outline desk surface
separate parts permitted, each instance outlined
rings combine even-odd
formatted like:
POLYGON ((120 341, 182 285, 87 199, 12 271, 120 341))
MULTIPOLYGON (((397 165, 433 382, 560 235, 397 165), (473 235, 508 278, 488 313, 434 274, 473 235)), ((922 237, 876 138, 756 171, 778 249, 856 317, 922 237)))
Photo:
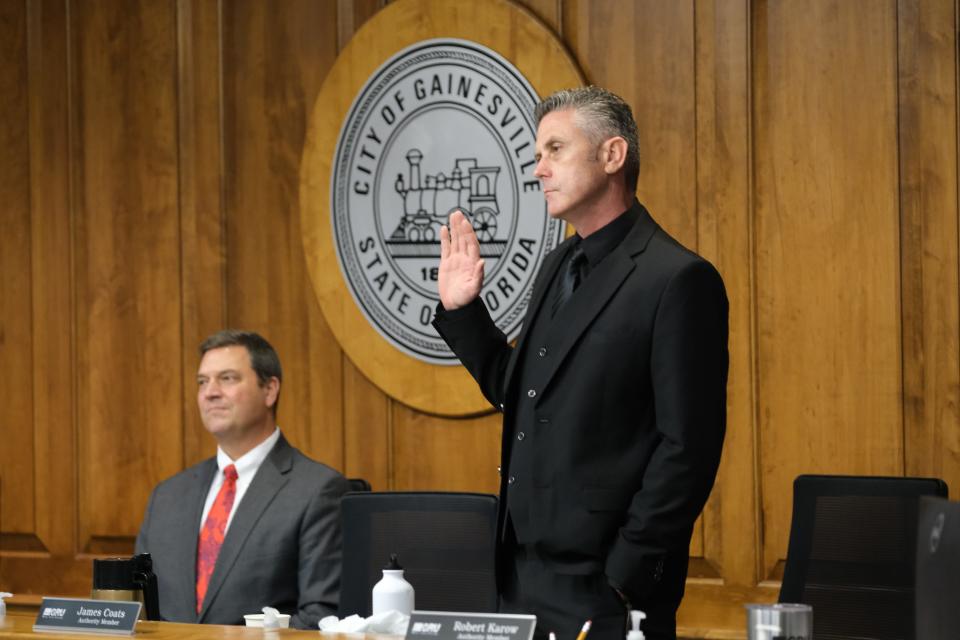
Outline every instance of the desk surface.
MULTIPOLYGON (((266 632, 262 629, 238 626, 189 624, 164 622, 142 621, 136 625, 134 637, 146 640, 216 640, 224 638, 234 639, 281 640, 294 640, 298 638, 311 638, 315 640, 347 640, 348 636, 340 634, 321 634, 317 631, 306 631, 287 629, 266 632)), ((32 629, 36 616, 11 611, 0 624, 0 639, 39 638, 47 640, 78 640, 78 638, 107 638, 124 636, 108 636, 89 634, 71 634, 52 632, 36 633, 32 629)), ((362 637, 371 640, 383 640, 397 636, 374 636, 369 634, 362 637)), ((348 640, 358 640, 360 635, 351 635, 348 640)))

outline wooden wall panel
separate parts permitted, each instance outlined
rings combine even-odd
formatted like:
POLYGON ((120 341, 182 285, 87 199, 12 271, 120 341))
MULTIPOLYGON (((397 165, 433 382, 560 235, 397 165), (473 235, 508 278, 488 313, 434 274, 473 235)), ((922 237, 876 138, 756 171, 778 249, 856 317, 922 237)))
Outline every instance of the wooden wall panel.
POLYGON ((0 425, 0 533, 5 545, 36 545, 34 489, 34 432, 23 425, 33 425, 33 379, 21 372, 32 372, 32 271, 28 120, 29 105, 27 81, 27 19, 25 5, 8 3, 0 7, 0 60, 7 61, 0 77, 0 202, 3 209, 3 225, 0 238, 0 360, 7 375, 0 376, 0 393, 7 417, 0 425))
MULTIPOLYGON (((394 490, 393 474, 392 441, 393 426, 391 407, 394 401, 367 379, 343 352, 341 356, 343 377, 343 426, 344 460, 343 472, 349 477, 366 479, 375 491, 394 490)), ((340 51, 345 47, 354 33, 381 8, 386 4, 385 0, 338 0, 338 38, 340 51)), ((307 295, 313 295, 312 289, 307 295)))
MULTIPOLYGON (((25 5, 27 37, 24 42, 27 64, 26 89, 29 95, 29 120, 18 123, 29 135, 29 157, 20 158, 21 167, 29 170, 30 234, 30 294, 21 311, 25 316, 28 303, 32 312, 31 336, 26 346, 32 349, 32 376, 20 370, 13 377, 31 378, 30 400, 33 409, 32 448, 18 449, 15 440, 1 439, 2 447, 33 467, 33 473, 18 478, 28 490, 0 497, 0 502, 35 504, 31 534, 0 534, 0 582, 6 590, 22 593, 36 589, 51 593, 78 593, 89 584, 89 565, 73 561, 76 545, 76 475, 77 467, 73 419, 74 375, 71 335, 71 226, 69 208, 67 53, 67 26, 65 2, 46 0, 25 5)), ((14 419, 7 424, 21 432, 30 430, 29 425, 14 419)), ((8 467, 5 459, 0 473, 20 473, 24 468, 8 467)), ((21 56, 0 56, 0 62, 23 61, 21 56)), ((0 361, 9 372, 5 354, 0 361)), ((4 279, 13 273, 4 266, 4 279)), ((6 404, 11 398, 4 394, 0 400, 6 404)), ((9 70, 0 64, 0 76, 9 70)))
POLYGON ((203 427, 195 401, 197 389, 195 373, 198 366, 198 345, 209 335, 226 325, 226 259, 221 180, 222 171, 221 74, 220 3, 177 0, 177 64, 179 196, 181 247, 182 343, 183 450, 184 466, 192 465, 210 455, 212 441, 203 427))
POLYGON ((284 2, 282 12, 259 0, 223 4, 224 185, 227 267, 227 318, 230 325, 262 332, 279 352, 284 370, 278 421, 289 439, 306 452, 338 468, 343 466, 341 353, 320 312, 307 277, 299 229, 299 168, 308 111, 337 52, 337 4, 301 0, 284 2))
POLYGON ((656 220, 681 242, 695 249, 697 240, 695 186, 696 151, 695 143, 694 15, 692 2, 666 2, 647 0, 625 3, 618 0, 564 0, 564 38, 579 62, 589 82, 612 90, 630 103, 640 127, 640 146, 641 166, 638 194, 656 220))
POLYGON ((958 288, 957 81, 957 4, 950 0, 931 1, 903 1, 898 4, 901 246, 903 337, 903 378, 904 436, 907 475, 934 475, 946 480, 954 497, 960 489, 960 333, 958 288))
POLYGON ((394 489, 399 490, 439 490, 483 492, 496 494, 500 488, 497 470, 499 464, 501 424, 500 413, 453 421, 416 412, 399 404, 395 404, 392 418, 394 423, 392 457, 394 461, 394 489))
POLYGON ((898 193, 896 97, 896 7, 890 2, 848 3, 841 0, 818 0, 806 3, 758 2, 753 19, 753 60, 758 371, 759 450, 762 483, 763 571, 769 577, 785 553, 791 514, 792 480, 802 472, 900 475, 904 470, 900 370, 898 193))
POLYGON ((749 5, 747 1, 707 0, 696 2, 696 123, 697 245, 699 252, 717 267, 724 279, 730 305, 729 324, 730 361, 728 391, 728 421, 723 456, 717 482, 703 515, 704 527, 703 556, 726 585, 754 585, 757 577, 754 558, 740 550, 754 546, 759 534, 756 524, 753 406, 753 370, 751 332, 752 315, 751 296, 752 231, 750 214, 749 79, 749 5))
MULTIPOLYGON (((75 592, 78 585, 88 582, 84 573, 69 561, 76 547, 76 504, 54 509, 50 505, 63 506, 62 497, 76 495, 77 458, 74 403, 75 393, 74 353, 72 342, 73 279, 72 274, 72 219, 70 208, 69 129, 67 11, 63 0, 46 0, 27 4, 30 113, 30 185, 32 244, 33 374, 33 417, 35 474, 34 493, 37 503, 48 507, 35 511, 37 536, 44 551, 35 557, 20 558, 28 571, 13 571, 23 581, 17 586, 21 589, 37 575, 51 575, 64 586, 58 592, 75 592), (68 566, 52 572, 46 567, 53 563, 68 566)), ((4 561, 0 546, 0 565, 4 561)))
POLYGON ((136 533, 147 496, 154 482, 182 468, 180 313, 176 73, 176 23, 173 3, 132 3, 116 0, 105 2, 77 2, 71 9, 73 87, 76 98, 73 113, 74 210, 77 218, 75 254, 79 462, 78 508, 80 547, 90 552, 111 552, 124 537, 122 550, 136 533))
POLYGON ((562 32, 563 0, 519 0, 517 3, 523 6, 541 21, 551 28, 559 37, 562 32))
POLYGON ((387 0, 337 0, 337 47, 338 51, 343 49, 355 33, 366 21, 387 4, 387 0))
POLYGON ((360 373, 358 369, 344 355, 344 415, 343 432, 345 456, 343 472, 347 477, 367 479, 374 491, 394 490, 393 474, 391 400, 360 373))

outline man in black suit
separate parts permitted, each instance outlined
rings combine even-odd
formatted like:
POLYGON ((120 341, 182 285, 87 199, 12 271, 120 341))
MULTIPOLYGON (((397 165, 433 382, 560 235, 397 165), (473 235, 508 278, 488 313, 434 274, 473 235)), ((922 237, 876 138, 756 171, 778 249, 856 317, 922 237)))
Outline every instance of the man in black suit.
POLYGON ((476 380, 489 401, 503 412, 501 499, 497 568, 502 611, 536 613, 540 638, 553 629, 560 638, 573 638, 587 618, 594 620, 590 638, 623 638, 627 608, 643 609, 649 616, 643 627, 650 640, 676 638, 676 611, 684 591, 692 529, 712 487, 719 462, 725 428, 727 367, 728 305, 722 280, 713 266, 672 239, 634 198, 639 171, 638 132, 629 105, 606 90, 589 87, 558 92, 537 105, 537 170, 550 216, 566 220, 577 232, 547 257, 536 279, 518 346, 511 348, 479 298, 484 269, 476 236, 466 216, 456 211, 441 231, 440 304, 434 325, 476 380))
POLYGON ((336 471, 303 455, 288 443, 275 424, 282 374, 278 355, 265 339, 253 332, 221 331, 208 338, 200 347, 197 400, 204 426, 218 442, 218 454, 160 483, 152 493, 136 543, 137 553, 151 552, 158 581, 161 618, 169 621, 220 624, 244 624, 243 614, 259 613, 265 605, 291 615, 291 627, 316 629, 317 620, 338 610, 341 555, 340 498, 348 489, 347 480, 336 471))

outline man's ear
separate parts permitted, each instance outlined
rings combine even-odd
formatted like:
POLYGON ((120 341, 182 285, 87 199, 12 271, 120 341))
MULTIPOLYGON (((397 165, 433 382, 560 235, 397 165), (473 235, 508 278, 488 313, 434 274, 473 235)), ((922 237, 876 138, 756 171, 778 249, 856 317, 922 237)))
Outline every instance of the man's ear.
POLYGON ((623 167, 625 163, 628 147, 626 140, 622 137, 616 136, 605 141, 601 146, 601 161, 603 162, 605 173, 612 175, 620 171, 623 167))
POLYGON ((271 408, 275 405, 279 394, 280 386, 280 380, 276 377, 271 377, 263 386, 265 393, 265 401, 268 407, 271 408))

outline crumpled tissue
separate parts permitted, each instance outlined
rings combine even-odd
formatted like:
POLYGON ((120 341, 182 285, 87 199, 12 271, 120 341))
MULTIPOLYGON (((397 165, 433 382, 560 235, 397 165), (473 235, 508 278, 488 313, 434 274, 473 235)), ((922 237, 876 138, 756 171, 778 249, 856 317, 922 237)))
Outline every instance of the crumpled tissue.
POLYGON ((272 607, 266 606, 261 609, 264 615, 263 620, 263 629, 277 629, 281 627, 278 619, 279 611, 272 607))
POLYGON ((356 614, 340 620, 337 616, 327 616, 319 621, 320 631, 324 633, 378 633, 394 635, 405 635, 409 621, 409 616, 395 610, 377 613, 365 619, 356 614))

